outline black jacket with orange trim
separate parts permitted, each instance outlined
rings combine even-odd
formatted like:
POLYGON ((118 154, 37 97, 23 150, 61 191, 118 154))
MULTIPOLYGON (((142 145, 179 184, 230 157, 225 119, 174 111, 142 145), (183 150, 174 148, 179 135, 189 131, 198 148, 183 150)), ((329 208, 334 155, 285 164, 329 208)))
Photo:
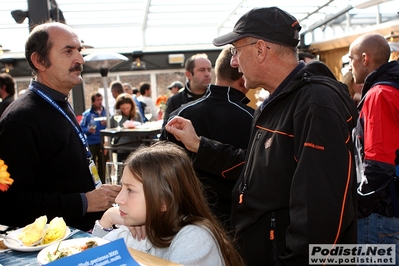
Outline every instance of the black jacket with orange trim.
POLYGON ((308 265, 308 244, 356 243, 356 181, 351 134, 358 116, 355 104, 350 97, 346 86, 336 80, 332 73, 323 63, 315 61, 307 64, 300 63, 279 87, 265 105, 256 110, 253 121, 250 143, 246 151, 202 137, 195 166, 210 171, 226 171, 226 169, 236 169, 245 162, 242 172, 233 192, 232 224, 238 232, 239 251, 249 265, 271 265, 276 262, 288 265, 308 265), (212 158, 212 163, 203 164, 204 158, 212 158))

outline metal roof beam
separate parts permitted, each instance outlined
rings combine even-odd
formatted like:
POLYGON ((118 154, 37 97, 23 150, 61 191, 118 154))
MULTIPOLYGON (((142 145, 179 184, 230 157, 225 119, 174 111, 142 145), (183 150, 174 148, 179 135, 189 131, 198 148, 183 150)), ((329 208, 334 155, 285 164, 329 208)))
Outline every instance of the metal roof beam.
POLYGON ((305 36, 306 33, 312 32, 316 29, 323 26, 328 24, 330 22, 353 9, 353 6, 347 6, 347 7, 336 13, 326 17, 325 19, 316 23, 315 23, 308 28, 308 29, 300 34, 300 47, 304 47, 306 46, 304 42, 305 36))
POLYGON ((146 45, 145 34, 147 27, 147 23, 148 19, 149 9, 151 5, 151 0, 147 0, 146 2, 146 6, 145 7, 143 20, 142 27, 142 47, 145 47, 146 45))
POLYGON ((218 35, 220 31, 224 24, 235 14, 236 14, 238 9, 241 8, 244 3, 248 1, 247 0, 243 0, 237 4, 235 8, 233 8, 231 12, 229 14, 222 22, 217 25, 217 29, 218 35))

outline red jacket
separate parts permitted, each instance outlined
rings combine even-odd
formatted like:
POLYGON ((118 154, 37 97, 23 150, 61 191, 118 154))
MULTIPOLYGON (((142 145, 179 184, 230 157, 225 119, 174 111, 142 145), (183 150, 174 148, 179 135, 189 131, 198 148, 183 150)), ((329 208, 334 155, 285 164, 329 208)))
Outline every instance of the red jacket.
POLYGON ((354 134, 356 138, 355 144, 358 154, 357 161, 358 179, 359 185, 358 189, 359 209, 359 217, 366 217, 373 213, 378 213, 385 216, 392 217, 394 216, 389 188, 395 174, 395 160, 397 160, 397 151, 399 151, 399 62, 395 61, 386 64, 370 74, 367 78, 362 92, 363 96, 358 108, 360 112, 358 122, 354 134))

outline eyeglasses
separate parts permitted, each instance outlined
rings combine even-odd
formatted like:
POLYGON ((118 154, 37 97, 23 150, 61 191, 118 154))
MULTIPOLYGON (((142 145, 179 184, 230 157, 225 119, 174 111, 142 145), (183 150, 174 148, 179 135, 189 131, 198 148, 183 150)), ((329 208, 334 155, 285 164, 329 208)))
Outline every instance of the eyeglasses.
POLYGON ((232 47, 231 46, 230 51, 233 57, 234 56, 237 54, 237 49, 240 48, 247 46, 252 45, 257 43, 257 41, 247 44, 237 47, 232 47))

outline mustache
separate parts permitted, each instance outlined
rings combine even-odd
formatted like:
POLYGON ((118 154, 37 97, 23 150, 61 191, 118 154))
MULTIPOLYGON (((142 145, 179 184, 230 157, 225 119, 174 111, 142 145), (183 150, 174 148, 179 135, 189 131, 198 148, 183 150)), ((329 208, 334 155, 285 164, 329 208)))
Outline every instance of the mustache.
POLYGON ((75 71, 79 71, 82 72, 83 70, 83 65, 76 63, 78 64, 73 65, 69 70, 71 72, 75 71))

